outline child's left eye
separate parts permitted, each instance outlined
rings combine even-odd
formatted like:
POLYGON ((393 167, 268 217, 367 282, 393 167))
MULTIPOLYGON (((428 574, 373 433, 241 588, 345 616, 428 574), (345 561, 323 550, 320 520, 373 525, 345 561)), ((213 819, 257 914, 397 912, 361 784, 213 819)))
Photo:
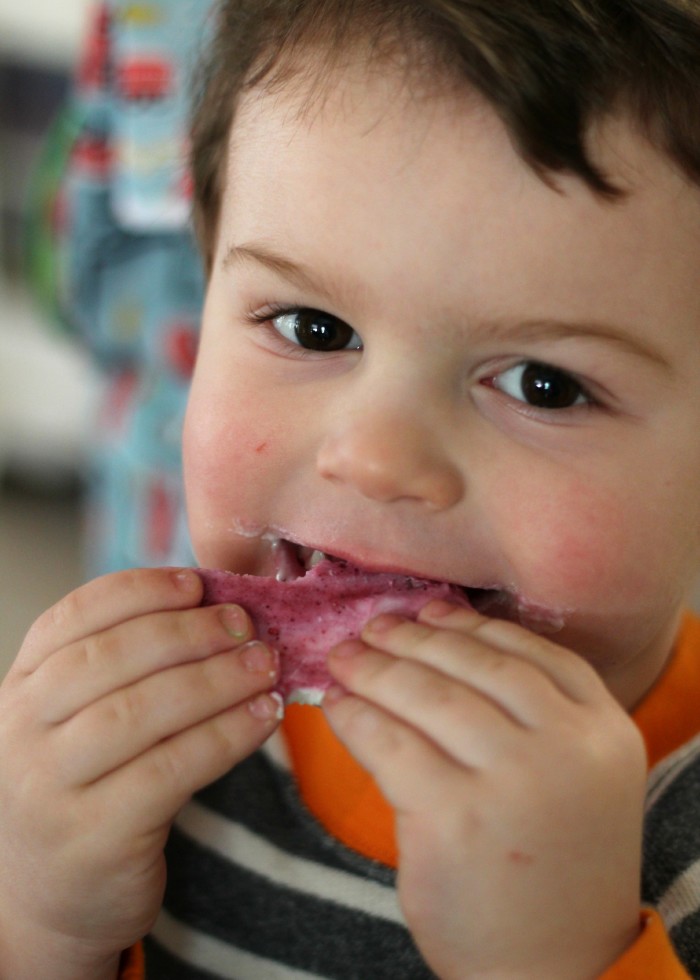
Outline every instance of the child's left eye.
POLYGON ((363 346, 361 338, 347 323, 332 315, 316 309, 304 308, 282 312, 268 319, 276 331, 293 344, 318 352, 333 352, 343 350, 359 350, 363 346))
POLYGON ((591 404, 593 400, 580 383, 569 372, 538 362, 522 362, 488 380, 490 385, 517 400, 539 409, 560 410, 582 405, 591 404))

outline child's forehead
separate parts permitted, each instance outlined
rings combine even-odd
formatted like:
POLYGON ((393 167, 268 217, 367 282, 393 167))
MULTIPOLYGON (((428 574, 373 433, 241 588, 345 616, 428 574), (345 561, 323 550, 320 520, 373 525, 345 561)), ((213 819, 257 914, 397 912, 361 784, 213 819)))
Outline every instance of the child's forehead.
MULTIPOLYGON (((406 142, 407 158, 412 145, 419 146, 424 140, 444 138, 445 128, 459 129, 502 149, 502 157, 533 174, 554 191, 569 179, 583 185, 581 178, 549 172, 526 161, 495 109, 467 80, 437 74, 428 83, 403 63, 369 64, 361 52, 336 65, 325 74, 302 66, 286 75, 287 84, 259 85, 247 91, 238 101, 229 136, 228 158, 230 167, 238 143, 247 140, 251 133, 276 132, 293 139, 297 133, 356 129, 356 136, 370 144, 389 128, 406 142)), ((598 168, 622 191, 621 202, 630 194, 662 192, 700 201, 700 191, 668 156, 652 145, 630 114, 620 110, 592 120, 585 138, 586 147, 598 168)))

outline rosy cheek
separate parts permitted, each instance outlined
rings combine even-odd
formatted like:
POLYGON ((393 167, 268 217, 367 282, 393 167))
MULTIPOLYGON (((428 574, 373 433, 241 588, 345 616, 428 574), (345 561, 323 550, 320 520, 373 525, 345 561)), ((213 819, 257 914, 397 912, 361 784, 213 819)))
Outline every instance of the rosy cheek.
POLYGON ((233 424, 218 428, 188 429, 185 441, 185 466, 188 482, 197 494, 208 499, 215 508, 230 508, 246 497, 253 485, 264 488, 266 481, 265 471, 274 452, 274 438, 265 431, 233 424))
POLYGON ((527 582, 523 584, 527 593, 535 599, 564 608, 579 609, 590 603, 597 607, 632 599, 649 587, 649 562, 642 559, 646 549, 639 535, 634 532, 634 516, 626 505, 625 494, 593 491, 578 485, 555 494, 541 497, 538 503, 521 511, 513 538, 525 543, 517 552, 518 569, 526 569, 527 582))

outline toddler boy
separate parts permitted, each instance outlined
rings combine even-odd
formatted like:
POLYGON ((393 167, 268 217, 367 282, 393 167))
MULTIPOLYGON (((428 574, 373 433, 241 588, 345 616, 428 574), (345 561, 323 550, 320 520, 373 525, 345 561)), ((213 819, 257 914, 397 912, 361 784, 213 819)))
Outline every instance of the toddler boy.
MULTIPOLYGON (((97 580, 65 599, 35 624, 2 690, 0 800, 4 868, 2 972, 13 977, 115 977, 120 953, 148 931, 161 906, 168 836, 168 891, 146 951, 149 977, 425 977, 516 980, 700 976, 697 884, 685 866, 683 905, 663 891, 668 928, 639 890, 666 862, 663 820, 641 846, 646 765, 685 746, 686 762, 698 731, 700 625, 682 612, 700 555, 700 288, 700 135, 696 103, 700 5, 683 0, 633 2, 428 0, 415 2, 241 0, 224 4, 193 136, 197 219, 210 279, 183 445, 191 534, 201 565, 260 575, 301 574, 316 551, 372 571, 397 571, 460 585, 476 611, 431 602, 414 621, 384 615, 329 655, 334 686, 323 709, 290 709, 279 731, 275 653, 255 640, 248 615, 235 607, 198 608, 202 585, 193 571, 143 570, 97 580)), ((139 948, 124 956, 121 976, 141 976, 139 948)))

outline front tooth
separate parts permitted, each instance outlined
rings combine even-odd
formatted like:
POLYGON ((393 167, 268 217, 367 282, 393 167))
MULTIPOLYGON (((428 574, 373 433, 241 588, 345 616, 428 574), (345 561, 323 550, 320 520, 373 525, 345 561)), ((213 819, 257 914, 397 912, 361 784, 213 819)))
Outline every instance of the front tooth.
POLYGON ((309 570, 313 568, 322 561, 325 560, 326 556, 324 552, 318 550, 314 550, 307 561, 307 569, 309 570))

